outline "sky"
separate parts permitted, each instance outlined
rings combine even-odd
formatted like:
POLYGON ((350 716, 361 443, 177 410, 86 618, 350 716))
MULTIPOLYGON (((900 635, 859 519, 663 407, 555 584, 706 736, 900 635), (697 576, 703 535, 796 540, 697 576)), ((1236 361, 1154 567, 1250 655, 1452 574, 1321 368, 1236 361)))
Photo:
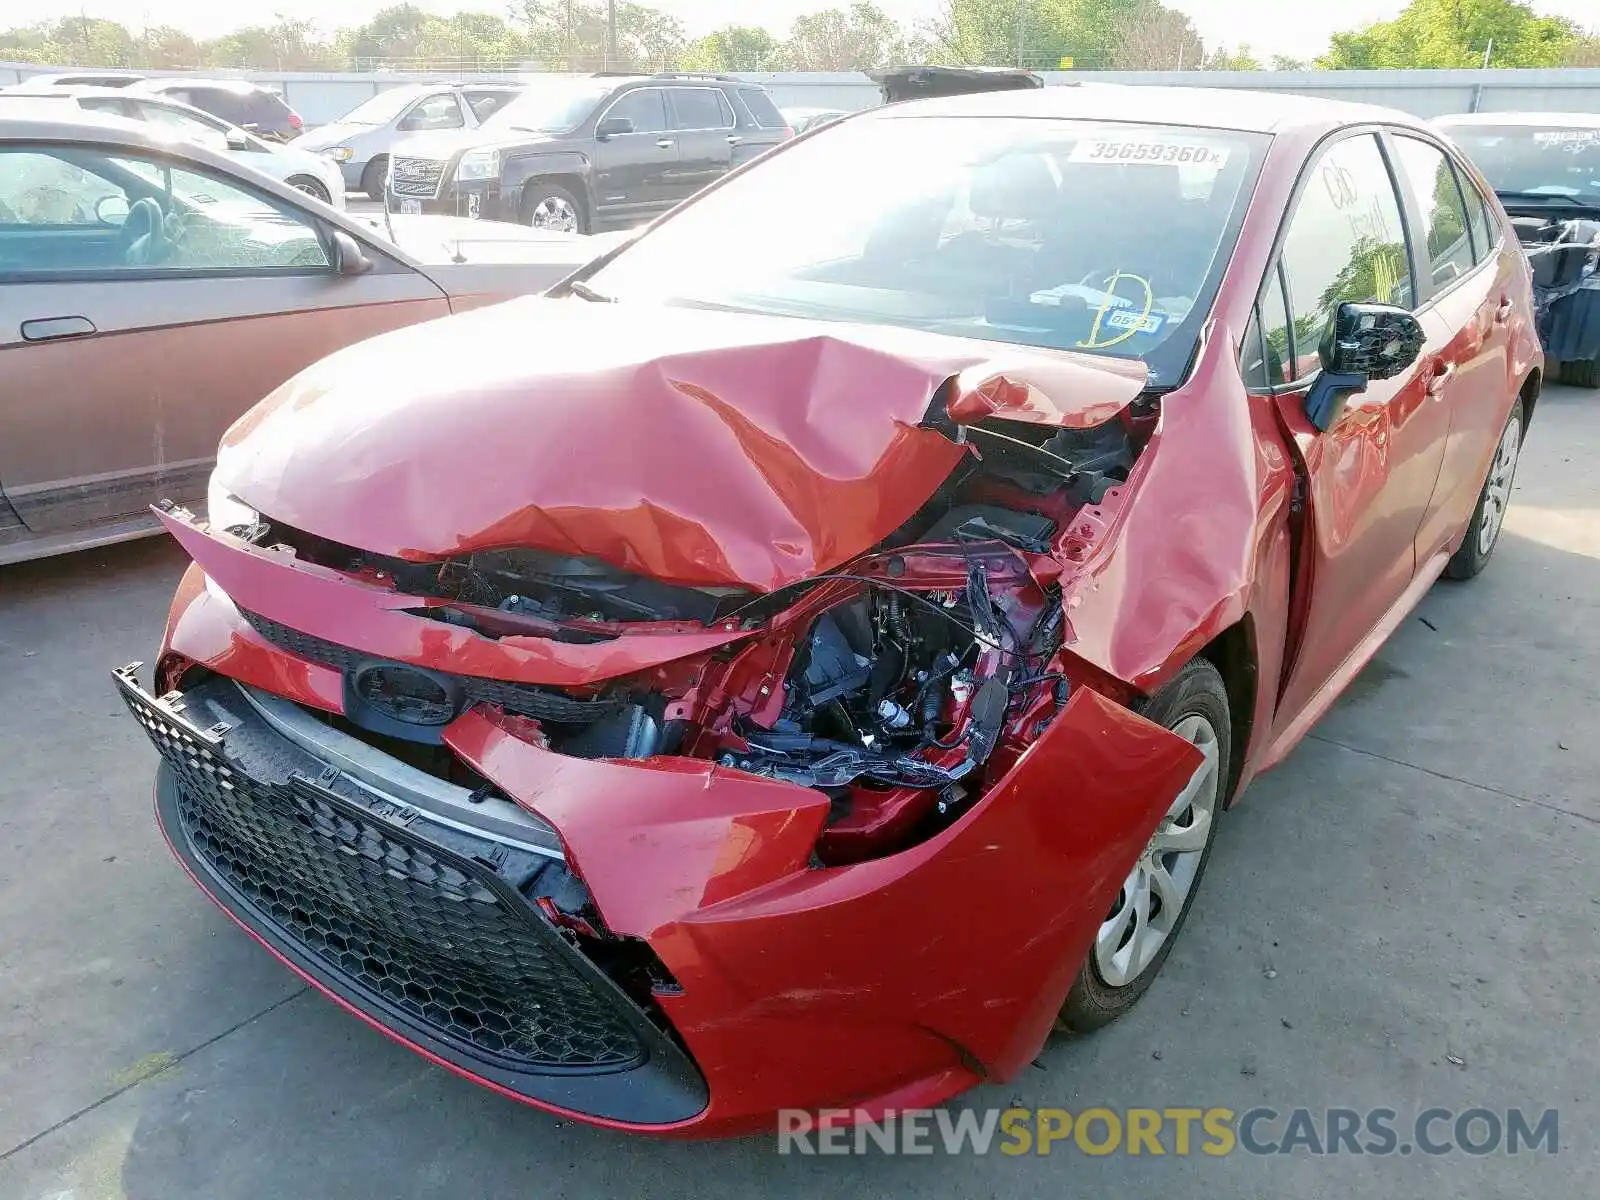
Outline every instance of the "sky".
MULTIPOLYGON (((211 0, 0 0, 0 22, 8 26, 83 14, 117 20, 131 26, 168 24, 202 37, 215 36, 243 24, 270 22, 276 14, 315 20, 323 31, 361 23, 393 0, 241 0, 223 5, 211 0)), ((1326 50, 1331 33, 1394 17, 1406 0, 1345 0, 1337 4, 1287 0, 1165 0, 1189 15, 1207 46, 1248 44, 1259 58, 1279 54, 1308 59, 1326 50)), ((782 35, 796 16, 837 4, 844 6, 844 0, 662 0, 646 1, 679 17, 693 37, 728 24, 760 23, 782 35)), ((1600 0, 1534 0, 1534 7, 1545 14, 1569 16, 1584 27, 1600 23, 1600 0)), ((937 12, 940 0, 876 0, 880 7, 902 22, 919 22, 937 12)), ((415 0, 421 7, 444 14, 463 9, 502 11, 503 0, 415 0)))

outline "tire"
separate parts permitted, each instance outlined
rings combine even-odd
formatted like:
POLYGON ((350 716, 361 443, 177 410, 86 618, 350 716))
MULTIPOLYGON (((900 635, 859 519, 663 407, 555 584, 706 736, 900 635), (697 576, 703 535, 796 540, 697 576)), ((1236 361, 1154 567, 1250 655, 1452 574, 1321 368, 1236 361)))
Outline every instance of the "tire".
POLYGON ((1071 988, 1055 1025, 1066 1033, 1087 1033, 1106 1025, 1128 1012, 1149 988, 1171 952, 1192 905, 1210 857, 1231 774, 1231 719, 1225 685, 1214 664, 1197 658, 1141 708, 1141 715, 1207 749, 1207 764, 1186 787, 1122 888, 1071 988), (1160 893, 1170 889, 1149 884, 1158 865, 1169 882, 1185 881, 1181 897, 1175 919, 1167 920, 1160 907, 1160 893), (1200 843, 1183 851, 1152 851, 1163 840, 1200 843), (1141 923, 1135 898, 1142 872, 1146 883, 1145 917, 1141 923), (1181 838, 1200 823, 1203 814, 1207 825, 1199 837, 1181 838), (1152 953, 1147 942, 1137 954, 1135 943, 1160 933, 1152 953), (1116 928, 1118 918, 1130 909, 1134 910, 1123 931, 1116 928))
POLYGON ((361 175, 361 190, 370 200, 383 201, 389 167, 388 155, 377 155, 368 162, 361 175))
POLYGON ((1483 570, 1496 546, 1510 498, 1525 431, 1522 402, 1520 398, 1514 404, 1493 457, 1469 525, 1461 543, 1446 565, 1444 577, 1459 581, 1471 579, 1483 570))
POLYGON ((1575 386, 1591 389, 1600 388, 1600 357, 1595 359, 1568 361, 1562 364, 1560 375, 1562 382, 1575 386))
POLYGON ((557 184, 534 181, 528 184, 523 191, 519 213, 522 223, 537 228, 579 233, 589 233, 587 215, 583 205, 568 189, 557 184))
POLYGON ((331 203, 331 197, 326 187, 319 181, 307 176, 295 176, 287 180, 288 185, 325 203, 331 203))

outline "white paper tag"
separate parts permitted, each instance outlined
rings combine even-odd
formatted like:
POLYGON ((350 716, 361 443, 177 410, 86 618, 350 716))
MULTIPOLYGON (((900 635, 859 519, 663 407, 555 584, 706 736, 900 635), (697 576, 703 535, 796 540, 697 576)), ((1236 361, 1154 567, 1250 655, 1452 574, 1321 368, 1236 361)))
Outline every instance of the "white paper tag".
POLYGON ((1140 137, 1107 137, 1083 139, 1076 143, 1068 157, 1069 162, 1114 165, 1133 164, 1201 166, 1213 170, 1221 169, 1227 163, 1228 151, 1226 147, 1166 139, 1159 134, 1140 137))

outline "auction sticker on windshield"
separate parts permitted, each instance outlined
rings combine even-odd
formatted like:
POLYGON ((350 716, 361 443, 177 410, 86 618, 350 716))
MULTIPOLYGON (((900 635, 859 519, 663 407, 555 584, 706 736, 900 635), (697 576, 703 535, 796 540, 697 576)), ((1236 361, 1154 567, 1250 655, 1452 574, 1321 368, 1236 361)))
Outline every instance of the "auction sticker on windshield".
POLYGON ((1166 139, 1159 136, 1090 138, 1077 141, 1067 160, 1076 163, 1106 163, 1110 164, 1137 163, 1165 165, 1199 165, 1219 169, 1225 165, 1228 155, 1227 147, 1166 139))

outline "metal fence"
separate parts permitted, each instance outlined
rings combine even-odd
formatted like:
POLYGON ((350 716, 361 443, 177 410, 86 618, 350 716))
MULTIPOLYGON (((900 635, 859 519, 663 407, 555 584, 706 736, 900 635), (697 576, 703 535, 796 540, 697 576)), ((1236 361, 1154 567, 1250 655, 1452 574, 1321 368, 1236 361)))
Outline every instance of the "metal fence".
MULTIPOLYGON (((1426 117, 1450 112, 1527 110, 1600 112, 1600 69, 1530 70, 1495 69, 1446 71, 1250 72, 1043 72, 1047 83, 1100 82, 1217 87, 1286 92, 1386 105, 1426 117)), ((206 75, 248 78, 276 88, 311 125, 329 122, 386 87, 441 79, 524 80, 561 77, 518 65, 496 70, 465 69, 457 71, 389 71, 324 73, 207 71, 206 75)), ((780 106, 831 108, 854 111, 879 103, 879 88, 863 73, 807 73, 738 73, 739 77, 766 85, 780 106)), ((64 68, 0 62, 0 87, 34 74, 59 71, 64 68)))

